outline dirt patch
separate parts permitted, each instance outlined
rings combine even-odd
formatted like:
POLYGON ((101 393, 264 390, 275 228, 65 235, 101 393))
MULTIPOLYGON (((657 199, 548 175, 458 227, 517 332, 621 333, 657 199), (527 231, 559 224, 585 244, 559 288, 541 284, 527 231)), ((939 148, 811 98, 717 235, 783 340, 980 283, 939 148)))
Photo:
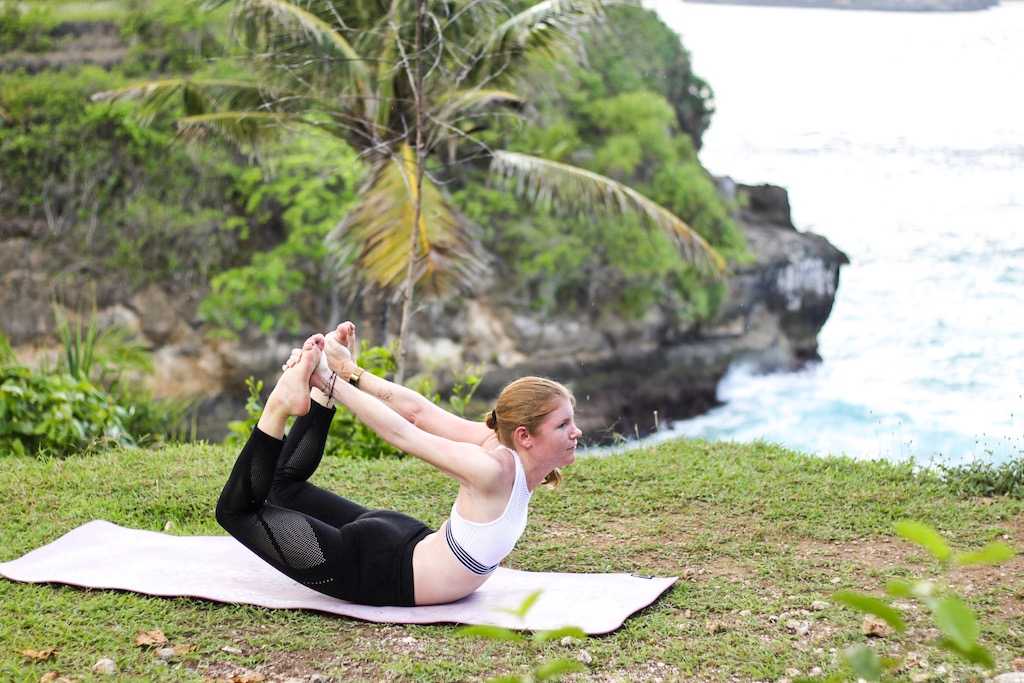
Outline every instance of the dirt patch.
MULTIPOLYGON (((909 569, 917 577, 943 579, 942 573, 926 552, 910 543, 897 539, 862 539, 832 542, 807 539, 797 545, 795 551, 802 560, 819 567, 839 567, 845 564, 851 564, 864 570, 866 575, 884 573, 901 568, 909 569)), ((1009 620, 1024 618, 1024 553, 1024 514, 1005 523, 1007 531, 1001 539, 1020 553, 1007 562, 997 566, 976 566, 953 568, 944 578, 950 588, 971 602, 978 600, 995 599, 995 603, 984 608, 994 616, 1009 620)), ((872 589, 881 588, 881 582, 874 586, 867 579, 861 588, 872 589)))
MULTIPOLYGON (((333 638, 326 631, 320 644, 330 643, 328 648, 282 651, 275 648, 250 644, 247 631, 243 629, 236 632, 223 656, 209 655, 188 666, 207 681, 213 682, 260 681, 264 683, 300 683, 352 680, 387 680, 390 676, 378 663, 361 661, 347 652, 373 652, 384 639, 390 640, 399 638, 403 627, 355 622, 333 638), (266 661, 256 665, 244 666, 230 660, 232 654, 249 656, 259 654, 266 656, 266 661)), ((257 628, 254 632, 264 630, 257 628)))
POLYGON ((994 615, 1004 619, 1015 620, 1024 618, 1024 553, 1024 513, 1006 523, 1007 533, 997 540, 1008 543, 1018 554, 1010 560, 997 566, 973 566, 956 568, 949 574, 949 581, 952 588, 965 597, 985 597, 996 593, 1000 596, 995 605, 986 608, 994 615), (1009 594, 1005 591, 1010 588, 1009 594))
POLYGON ((756 574, 752 568, 732 558, 724 556, 720 556, 713 559, 701 567, 702 573, 717 578, 721 578, 731 582, 746 582, 752 580, 756 574))
POLYGON ((801 541, 794 547, 794 551, 799 559, 817 567, 837 566, 848 562, 859 566, 864 569, 878 571, 894 569, 901 566, 919 566, 925 558, 922 552, 907 542, 885 538, 878 539, 857 539, 831 542, 814 539, 806 539, 801 541))
MULTIPOLYGON (((559 520, 544 522, 544 539, 574 542, 584 539, 587 550, 605 558, 614 558, 622 564, 621 571, 641 569, 688 578, 699 574, 734 580, 748 579, 754 576, 754 571, 741 562, 727 556, 719 555, 709 559, 704 551, 694 552, 694 546, 707 531, 709 523, 700 511, 689 510, 661 514, 656 517, 619 517, 603 520, 586 528, 559 520)), ((724 531, 723 543, 734 539, 730 532, 724 531)))

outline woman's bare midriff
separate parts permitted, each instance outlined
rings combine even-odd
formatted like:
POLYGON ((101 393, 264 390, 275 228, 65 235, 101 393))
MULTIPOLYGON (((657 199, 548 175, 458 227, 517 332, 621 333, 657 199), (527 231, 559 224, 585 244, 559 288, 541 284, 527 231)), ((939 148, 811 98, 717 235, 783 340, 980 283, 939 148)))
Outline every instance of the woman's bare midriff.
MULTIPOLYGON (((469 595, 487 581, 491 574, 479 575, 468 570, 453 554, 447 543, 443 524, 439 530, 427 536, 414 547, 413 562, 415 604, 422 605, 448 603, 469 595)), ((495 471, 495 486, 490 493, 470 490, 462 486, 457 497, 459 513, 468 520, 481 523, 486 523, 499 517, 507 504, 516 476, 515 463, 510 450, 500 447, 495 439, 484 444, 485 450, 498 466, 495 471)))
POLYGON ((415 605, 426 605, 452 602, 468 595, 485 583, 491 574, 481 576, 467 570, 453 555, 444 537, 443 529, 430 534, 416 545, 413 556, 413 567, 415 598, 415 605))

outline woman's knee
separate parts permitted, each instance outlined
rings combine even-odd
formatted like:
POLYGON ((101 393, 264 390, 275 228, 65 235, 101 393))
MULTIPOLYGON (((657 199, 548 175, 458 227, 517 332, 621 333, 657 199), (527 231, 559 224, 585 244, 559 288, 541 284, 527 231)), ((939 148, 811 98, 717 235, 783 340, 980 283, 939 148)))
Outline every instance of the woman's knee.
POLYGON ((278 477, 274 477, 267 499, 270 503, 284 507, 291 507, 290 504, 302 490, 304 486, 308 486, 307 482, 278 477))
POLYGON ((230 532, 233 525, 232 521, 237 513, 231 510, 223 491, 217 502, 215 509, 215 519, 221 527, 230 532))
POLYGON ((233 529, 237 527, 237 523, 239 518, 251 512, 250 506, 246 504, 244 493, 229 481, 222 490, 215 507, 215 518, 220 526, 234 535, 233 529))

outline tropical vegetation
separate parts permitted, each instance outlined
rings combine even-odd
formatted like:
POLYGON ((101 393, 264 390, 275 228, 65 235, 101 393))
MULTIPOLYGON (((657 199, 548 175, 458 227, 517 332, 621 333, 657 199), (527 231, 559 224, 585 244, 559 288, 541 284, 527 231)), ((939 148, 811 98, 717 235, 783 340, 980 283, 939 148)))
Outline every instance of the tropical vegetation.
MULTIPOLYGON (((174 122, 197 108, 231 104, 212 96, 268 94, 278 81, 267 78, 264 92, 230 87, 251 74, 248 54, 228 40, 226 12, 166 2, 104 4, 129 47, 124 60, 108 70, 67 62, 57 71, 18 73, 14 56, 0 61, 1 146, 5 159, 0 190, 0 215, 18 217, 34 240, 47 246, 55 282, 75 294, 77 273, 87 270, 100 286, 100 300, 116 298, 118 291, 154 282, 201 305, 199 314, 216 328, 236 334, 251 329, 293 332, 301 326, 323 325, 340 306, 368 298, 357 287, 333 288, 342 301, 316 296, 338 280, 323 239, 354 206, 361 187, 376 177, 361 148, 332 135, 297 134, 279 145, 263 145, 255 158, 212 139, 187 150, 175 144, 174 122), (88 102, 89 95, 118 90, 146 75, 166 82, 152 94, 187 91, 189 103, 165 108, 88 102), (206 91, 213 101, 191 96, 213 80, 223 84, 206 91)), ((612 296, 595 298, 578 311, 622 310, 633 316, 656 304, 696 318, 711 310, 721 287, 688 264, 666 233, 645 229, 639 219, 579 220, 545 209, 530 208, 501 186, 486 185, 489 165, 472 154, 477 142, 584 168, 635 188, 674 212, 728 259, 741 256, 743 243, 694 152, 711 115, 711 91, 693 73, 676 36, 651 14, 631 7, 608 9, 605 23, 581 36, 594 69, 576 67, 573 59, 522 62, 532 96, 527 103, 487 96, 482 88, 463 98, 466 131, 430 149, 427 182, 444 183, 438 201, 481 241, 475 251, 500 278, 502 293, 537 307, 584 301, 601 281, 612 296), (615 113, 645 101, 643 118, 633 120, 615 113), (519 108, 517 122, 500 115, 509 103, 519 108), (457 141, 454 166, 447 151, 457 141)), ((8 3, 9 26, 22 22, 10 35, 31 36, 24 26, 52 26, 82 10, 74 3, 51 5, 8 3)), ((187 128, 196 132, 219 124, 209 111, 187 128)), ((254 120, 236 128, 264 131, 254 120)), ((14 55, 29 52, 24 38, 14 55)), ((320 50, 306 40, 302 50, 320 50)))
MULTIPOLYGON (((385 291, 401 288, 403 302, 399 345, 407 328, 414 284, 437 292, 472 281, 481 261, 470 224, 456 211, 444 186, 453 181, 454 167, 483 157, 491 161, 491 173, 509 179, 524 197, 557 207, 569 205, 621 216, 637 216, 663 228, 679 242, 686 260, 713 274, 722 271, 725 262, 704 238, 671 212, 625 184, 591 170, 519 151, 499 150, 491 144, 496 138, 479 135, 511 107, 522 108, 527 100, 512 89, 522 85, 525 71, 562 64, 586 22, 604 17, 604 5, 596 0, 546 0, 533 4, 427 2, 352 3, 246 0, 233 3, 232 28, 241 39, 246 76, 157 78, 95 95, 102 101, 141 96, 148 111, 166 110, 169 99, 180 96, 184 116, 177 120, 181 136, 200 139, 212 130, 253 151, 265 140, 302 128, 346 142, 369 166, 356 200, 336 230, 338 273, 385 291)), ((603 154, 620 174, 635 170, 645 154, 657 165, 671 160, 657 153, 668 132, 664 106, 643 117, 639 128, 648 147, 632 145, 622 129, 629 110, 645 102, 644 93, 592 111, 611 144, 603 154)), ((702 178, 679 174, 651 179, 656 184, 692 184, 702 178)), ((404 354, 400 350, 398 375, 401 379, 404 354)), ((677 152, 693 161, 692 149, 677 152)))

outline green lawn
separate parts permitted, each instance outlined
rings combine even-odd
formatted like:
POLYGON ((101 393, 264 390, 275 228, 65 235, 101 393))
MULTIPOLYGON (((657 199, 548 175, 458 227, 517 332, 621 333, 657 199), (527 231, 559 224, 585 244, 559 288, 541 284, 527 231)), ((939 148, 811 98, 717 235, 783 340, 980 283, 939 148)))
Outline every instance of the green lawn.
MULTIPOLYGON (((764 444, 742 445, 679 441, 604 459, 583 459, 567 470, 562 489, 535 494, 529 529, 505 565, 534 570, 638 572, 682 577, 671 590, 612 634, 570 644, 521 645, 452 637, 456 627, 381 625, 316 614, 222 605, 187 599, 159 599, 124 593, 0 582, 0 680, 37 681, 50 670, 80 681, 100 657, 114 658, 123 677, 145 680, 229 679, 245 671, 261 672, 269 681, 320 673, 338 679, 480 680, 496 674, 521 673, 554 657, 589 655, 587 680, 771 680, 820 667, 825 674, 836 670, 835 652, 860 641, 860 616, 829 602, 830 594, 842 587, 877 592, 887 579, 932 573, 936 568, 920 551, 892 537, 892 522, 910 517, 932 524, 960 549, 999 538, 1024 549, 1024 502, 1005 499, 958 499, 933 476, 915 476, 907 466, 813 458, 764 444), (193 648, 168 664, 132 643, 138 631, 161 628, 172 644, 193 648), (50 660, 32 663, 20 652, 56 648, 50 660), (819 599, 831 603, 822 610, 810 608, 819 599)), ((221 534, 213 518, 213 504, 236 454, 222 447, 188 445, 152 450, 126 450, 60 461, 0 457, 0 561, 14 558, 97 517, 130 526, 179 534, 221 534)), ((455 485, 416 460, 363 462, 332 459, 318 473, 318 482, 373 507, 394 507, 439 526, 451 504, 455 485)), ((958 570, 951 582, 981 616, 983 642, 993 651, 1001 672, 1024 653, 1024 561, 1017 558, 1002 567, 958 570)), ((900 676, 927 674, 965 680, 972 671, 922 643, 934 636, 924 613, 911 611, 909 633, 873 641, 880 652, 927 659, 900 676)))

